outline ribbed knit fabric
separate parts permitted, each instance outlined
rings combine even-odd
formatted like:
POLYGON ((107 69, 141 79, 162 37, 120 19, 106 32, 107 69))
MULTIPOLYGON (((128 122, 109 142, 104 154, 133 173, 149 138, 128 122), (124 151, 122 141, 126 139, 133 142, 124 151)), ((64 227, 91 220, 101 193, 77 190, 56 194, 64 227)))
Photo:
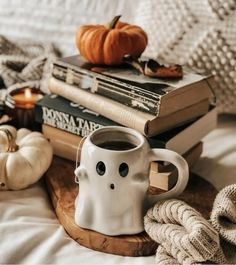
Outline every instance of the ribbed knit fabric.
POLYGON ((220 241, 218 233, 209 222, 202 217, 201 214, 184 202, 177 200, 168 200, 159 202, 152 208, 147 213, 144 219, 145 230, 153 240, 160 244, 156 254, 156 263, 161 265, 170 264, 194 264, 203 262, 226 263, 225 257, 220 246, 220 241))
POLYGON ((50 73, 50 66, 52 61, 59 53, 57 49, 53 45, 49 44, 43 44, 30 41, 23 41, 15 43, 0 35, 0 78, 3 84, 8 88, 14 85, 18 86, 22 84, 25 86, 32 86, 37 88, 39 87, 45 92, 47 92, 48 80, 50 73))
POLYGON ((215 201, 214 202, 213 208, 210 219, 213 226, 219 233, 222 239, 229 243, 235 245, 236 247, 236 184, 235 184, 228 186, 221 190, 216 197, 215 201))

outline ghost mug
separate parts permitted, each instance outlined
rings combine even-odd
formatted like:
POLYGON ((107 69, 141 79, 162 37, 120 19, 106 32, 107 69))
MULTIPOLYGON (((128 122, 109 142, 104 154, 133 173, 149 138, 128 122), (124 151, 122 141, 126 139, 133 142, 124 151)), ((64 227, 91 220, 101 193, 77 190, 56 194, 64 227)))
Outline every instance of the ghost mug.
POLYGON ((147 210, 158 201, 176 196, 183 192, 188 182, 188 166, 185 160, 179 155, 172 151, 164 149, 151 149, 147 141, 143 135, 133 129, 116 126, 109 126, 97 130, 91 133, 86 139, 82 147, 80 166, 75 170, 76 182, 79 182, 79 193, 75 205, 75 223, 83 228, 90 229, 108 235, 135 234, 144 231, 143 218, 147 210), (149 176, 150 162, 159 160, 170 162, 175 165, 178 171, 178 180, 175 186, 168 192, 158 195, 148 195, 147 192, 149 185, 149 176))

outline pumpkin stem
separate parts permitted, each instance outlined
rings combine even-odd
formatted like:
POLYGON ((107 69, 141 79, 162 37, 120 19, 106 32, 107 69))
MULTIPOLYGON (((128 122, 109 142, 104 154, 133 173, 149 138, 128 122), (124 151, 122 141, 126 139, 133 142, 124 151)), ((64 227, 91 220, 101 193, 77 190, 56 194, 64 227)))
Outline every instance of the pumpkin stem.
POLYGON ((10 130, 3 128, 1 128, 0 131, 2 131, 6 134, 8 142, 7 152, 14 152, 18 150, 19 148, 15 141, 15 140, 10 130))
POLYGON ((121 16, 122 15, 117 15, 119 16, 115 16, 109 24, 108 27, 110 30, 115 28, 115 27, 121 16))
POLYGON ((9 152, 16 152, 19 148, 19 147, 15 142, 14 140, 14 144, 12 144, 9 150, 9 152))

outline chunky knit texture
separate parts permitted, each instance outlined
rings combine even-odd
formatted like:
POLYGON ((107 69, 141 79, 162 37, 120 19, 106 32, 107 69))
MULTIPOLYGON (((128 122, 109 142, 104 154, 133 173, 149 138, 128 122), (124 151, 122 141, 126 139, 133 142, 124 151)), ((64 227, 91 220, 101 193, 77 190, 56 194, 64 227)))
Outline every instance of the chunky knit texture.
POLYGON ((225 263, 226 260, 220 246, 220 241, 218 233, 207 220, 202 217, 201 214, 184 202, 177 200, 168 200, 159 202, 152 208, 147 213, 144 220, 145 229, 151 238, 161 245, 157 250, 156 259, 156 263, 159 264, 193 264, 207 261, 221 263, 225 263))
POLYGON ((1 82, 5 87, 9 88, 14 85, 15 86, 32 86, 38 88, 40 87, 46 93, 48 79, 50 75, 50 66, 52 61, 59 53, 52 44, 43 44, 37 43, 30 41, 23 41, 15 43, 0 35, 0 76, 1 82))
POLYGON ((228 186, 221 190, 218 194, 214 202, 213 208, 210 219, 213 226, 219 233, 222 239, 227 242, 231 244, 236 245, 236 184, 235 184, 228 186))

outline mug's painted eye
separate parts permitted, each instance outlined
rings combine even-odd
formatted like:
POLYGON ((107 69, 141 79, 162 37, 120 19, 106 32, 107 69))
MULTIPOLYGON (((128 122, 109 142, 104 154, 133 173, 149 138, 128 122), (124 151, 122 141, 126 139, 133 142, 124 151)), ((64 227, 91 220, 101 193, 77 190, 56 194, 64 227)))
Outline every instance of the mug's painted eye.
POLYGON ((104 175, 106 170, 106 168, 105 164, 101 161, 99 161, 96 166, 96 170, 99 175, 104 175))
POLYGON ((121 163, 119 167, 119 173, 121 177, 126 177, 128 175, 129 169, 128 165, 125 163, 121 163))

